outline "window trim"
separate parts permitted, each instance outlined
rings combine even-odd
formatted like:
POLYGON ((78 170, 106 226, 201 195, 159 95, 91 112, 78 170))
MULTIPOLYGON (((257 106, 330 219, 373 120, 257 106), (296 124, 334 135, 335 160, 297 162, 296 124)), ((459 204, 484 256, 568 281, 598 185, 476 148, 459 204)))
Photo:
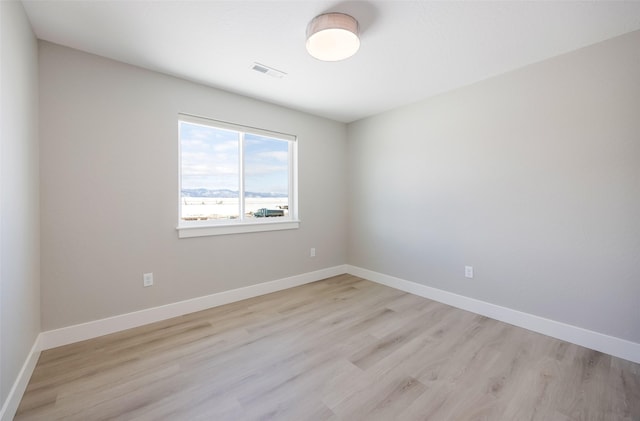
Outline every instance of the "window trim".
POLYGON ((286 220, 288 221, 276 222, 239 223, 234 224, 198 226, 181 226, 177 227, 179 238, 188 238, 197 237, 247 233, 298 229, 300 220, 286 220))
MULTIPOLYGON (((297 136, 289 134, 218 120, 182 113, 178 113, 178 224, 176 228, 179 238, 186 238, 244 233, 295 229, 299 228, 300 221, 298 217, 298 169, 297 136), (260 221, 252 220, 246 221, 231 220, 215 221, 210 220, 196 221, 185 221, 181 219, 182 161, 182 149, 179 128, 181 122, 203 125, 241 133, 242 139, 245 133, 272 138, 289 142, 289 195, 288 199, 289 205, 289 215, 283 219, 277 218, 264 218, 260 221)), ((244 171, 241 167, 240 182, 244 181, 244 171)))

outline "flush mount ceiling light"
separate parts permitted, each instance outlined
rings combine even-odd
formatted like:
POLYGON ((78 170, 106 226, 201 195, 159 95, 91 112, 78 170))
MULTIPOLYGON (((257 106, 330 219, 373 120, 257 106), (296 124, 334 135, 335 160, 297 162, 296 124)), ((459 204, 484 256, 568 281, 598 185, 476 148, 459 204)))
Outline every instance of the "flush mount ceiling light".
POLYGON ((327 13, 316 17, 309 23, 306 33, 307 38, 306 47, 309 54, 317 59, 324 61, 337 61, 345 59, 355 54, 359 50, 360 42, 358 35, 358 23, 352 16, 340 13, 327 13))

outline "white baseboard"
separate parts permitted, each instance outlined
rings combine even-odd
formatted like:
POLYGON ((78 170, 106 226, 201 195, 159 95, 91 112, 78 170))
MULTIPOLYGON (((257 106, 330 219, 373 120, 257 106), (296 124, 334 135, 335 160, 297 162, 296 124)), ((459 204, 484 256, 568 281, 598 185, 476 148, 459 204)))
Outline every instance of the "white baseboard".
POLYGON ((290 277, 218 293, 116 316, 44 332, 40 333, 40 350, 44 350, 105 335, 159 321, 254 297, 309 283, 334 276, 346 273, 346 264, 290 277))
POLYGON ((523 328, 624 359, 640 364, 640 344, 560 322, 511 309, 409 281, 354 266, 347 265, 347 273, 381 284, 420 296, 523 328))
POLYGON ((640 344, 504 307, 438 289, 365 269, 350 265, 341 265, 333 267, 277 280, 218 293, 157 307, 40 333, 35 342, 0 412, 0 421, 11 421, 14 416, 40 355, 40 351, 120 331, 150 323, 278 291, 347 273, 378 283, 520 327, 634 362, 640 364, 640 344))
POLYGON ((11 421, 14 417, 36 365, 40 354, 40 348, 39 344, 40 334, 36 339, 19 373, 17 378, 12 387, 0 411, 0 421, 11 421))

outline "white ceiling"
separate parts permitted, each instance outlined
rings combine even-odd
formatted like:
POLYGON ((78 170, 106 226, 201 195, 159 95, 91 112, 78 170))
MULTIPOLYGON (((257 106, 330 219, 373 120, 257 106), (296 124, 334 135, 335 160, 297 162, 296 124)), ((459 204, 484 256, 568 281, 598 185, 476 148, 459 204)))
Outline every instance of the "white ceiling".
POLYGON ((590 1, 464 1, 350 1, 344 2, 322 1, 89 1, 22 0, 26 11, 38 38, 219 88, 344 122, 349 122, 407 104, 628 32, 640 29, 640 1, 590 1), (355 56, 342 62, 327 63, 312 59, 305 50, 305 26, 315 15, 333 11, 351 14, 361 23, 361 49, 355 56), (281 80, 251 70, 254 61, 288 73, 281 80))

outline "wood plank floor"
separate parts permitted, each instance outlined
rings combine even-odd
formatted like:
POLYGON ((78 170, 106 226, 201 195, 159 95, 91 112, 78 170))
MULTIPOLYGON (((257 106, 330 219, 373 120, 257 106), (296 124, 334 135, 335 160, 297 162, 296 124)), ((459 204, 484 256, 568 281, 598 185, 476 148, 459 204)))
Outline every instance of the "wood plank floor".
POLYGON ((341 276, 43 352, 14 419, 20 420, 426 420, 640 420, 640 369, 639 365, 347 275, 341 276))

